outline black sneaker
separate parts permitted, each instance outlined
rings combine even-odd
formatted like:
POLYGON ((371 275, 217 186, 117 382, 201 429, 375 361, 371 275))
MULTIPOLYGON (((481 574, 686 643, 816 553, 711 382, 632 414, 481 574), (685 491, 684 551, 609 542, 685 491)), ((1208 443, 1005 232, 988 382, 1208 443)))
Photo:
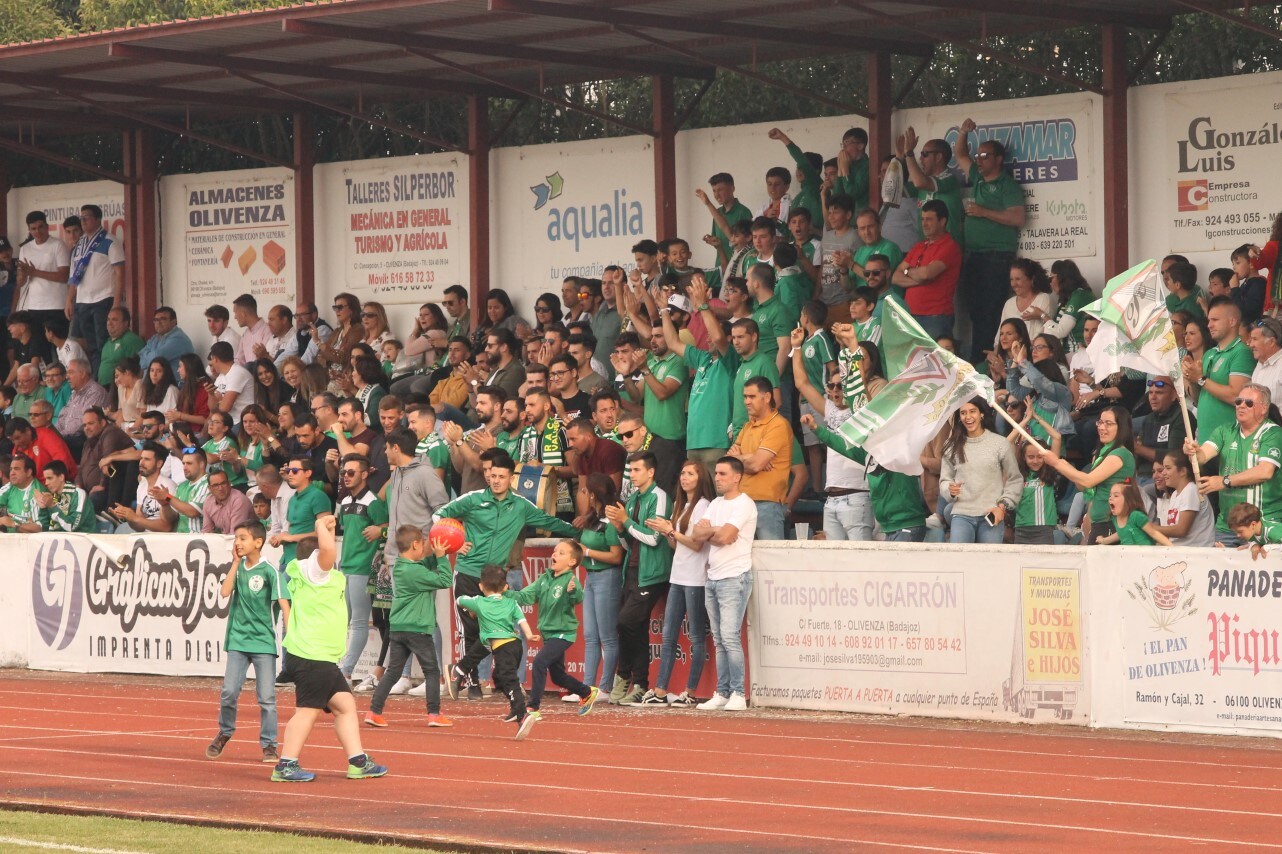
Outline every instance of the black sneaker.
POLYGON ((450 677, 447 681, 447 693, 452 700, 458 700, 462 692, 463 687, 468 681, 468 675, 462 671, 456 666, 451 666, 450 677))
POLYGON ((225 747, 230 740, 230 736, 219 733, 207 747, 205 753, 206 757, 210 759, 215 759, 219 758, 225 747))
POLYGON ((516 723, 522 720, 523 716, 516 712, 509 712, 503 719, 503 723, 516 723))
POLYGON ((479 685, 471 685, 468 689, 468 700, 484 700, 484 695, 482 690, 479 685))

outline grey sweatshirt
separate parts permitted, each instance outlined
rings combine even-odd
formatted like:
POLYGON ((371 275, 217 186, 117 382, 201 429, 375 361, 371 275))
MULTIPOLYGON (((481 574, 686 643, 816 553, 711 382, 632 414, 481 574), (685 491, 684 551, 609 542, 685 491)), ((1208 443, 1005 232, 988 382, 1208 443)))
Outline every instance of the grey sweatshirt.
POLYGON ((423 457, 416 457, 412 462, 393 471, 386 487, 385 498, 389 510, 388 536, 384 560, 389 567, 393 565, 397 556, 395 531, 402 525, 411 524, 419 527, 426 533, 431 529, 433 513, 448 502, 448 495, 445 487, 433 468, 423 457))
POLYGON ((948 501, 951 494, 949 488, 954 481, 962 484, 961 492, 954 501, 953 513, 967 516, 982 516, 1004 498, 1010 508, 1018 507, 1023 481, 1012 444, 1005 438, 987 429, 978 438, 967 438, 965 446, 965 463, 955 462, 947 453, 942 457, 940 493, 948 501))

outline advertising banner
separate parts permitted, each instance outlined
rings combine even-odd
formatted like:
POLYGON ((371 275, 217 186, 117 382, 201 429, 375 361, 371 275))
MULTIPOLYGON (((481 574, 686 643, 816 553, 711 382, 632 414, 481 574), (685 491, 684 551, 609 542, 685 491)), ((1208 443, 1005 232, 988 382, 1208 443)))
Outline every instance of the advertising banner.
POLYGON ((757 545, 754 549, 754 594, 750 605, 753 703, 762 706, 1002 720, 1041 718, 1085 725, 1090 715, 1080 577, 1085 567, 1084 551, 986 548, 949 549, 946 569, 927 546, 890 550, 875 543, 757 545))
POLYGON ((501 203, 495 206, 492 224, 496 257, 495 284, 506 289, 527 317, 539 292, 560 293, 563 278, 573 275, 599 278, 606 265, 619 264, 627 268, 634 262, 630 247, 642 239, 655 239, 653 157, 649 138, 628 137, 584 142, 500 149, 494 153, 492 183, 500 192, 501 203))
MULTIPOLYGON (((1179 252, 1230 251, 1245 243, 1261 242, 1268 235, 1282 181, 1275 164, 1282 153, 1282 105, 1276 96, 1276 80, 1235 78, 1231 90, 1166 92, 1164 99, 1166 121, 1163 143, 1168 185, 1160 216, 1168 223, 1169 250, 1179 252)), ((1222 256, 1227 268, 1228 255, 1222 256)))
POLYGON ((463 154, 434 155, 327 164, 317 167, 317 229, 322 237, 318 246, 335 293, 348 290, 363 300, 375 300, 390 305, 438 301, 445 288, 460 284, 467 288, 467 219, 468 215, 467 160, 463 154))
POLYGON ((263 309, 277 303, 294 306, 296 273, 293 174, 287 169, 266 169, 178 176, 162 179, 162 197, 167 206, 173 205, 182 211, 182 246, 185 268, 185 305, 203 307, 217 302, 228 306, 240 293, 254 293, 263 309))
POLYGON ((1109 586, 1120 618, 1115 636, 1102 638, 1113 655, 1101 679, 1121 684, 1120 707, 1099 708, 1098 721, 1101 725, 1169 725, 1184 729, 1276 732, 1282 728, 1282 648, 1278 645, 1282 624, 1278 606, 1282 598, 1282 560, 1276 554, 1254 562, 1248 552, 1218 549, 1131 549, 1092 554, 1096 584, 1109 586))
POLYGON ((896 117, 897 133, 912 125, 921 141, 940 137, 953 147, 962 121, 969 116, 978 126, 969 139, 973 157, 981 143, 994 139, 1006 147, 1006 165, 1026 193, 1026 224, 1020 238, 1019 255, 1044 261, 1095 256, 1103 211, 1096 205, 1094 184, 1097 170, 1101 168, 1095 138, 1095 102, 1089 98, 1052 97, 1017 101, 1004 101, 902 111, 896 117))
MULTIPOLYGON (((531 584, 549 567, 552 550, 557 541, 553 539, 526 541, 521 572, 521 586, 531 584)), ((688 620, 683 620, 673 672, 667 689, 677 694, 686 689, 691 663, 690 637, 688 620)), ((663 620, 666 598, 655 603, 650 622, 651 670, 652 683, 657 673, 662 642, 663 620)), ((583 614, 580 606, 580 625, 577 640, 564 656, 567 674, 585 681, 583 614)), ((711 697, 716 688, 715 655, 712 640, 710 636, 706 640, 705 663, 695 695, 704 698, 711 697)), ((453 661, 462 658, 465 649, 461 627, 457 619, 457 611, 451 607, 453 635, 453 661)), ((529 668, 540 648, 539 642, 527 644, 526 655, 527 669, 525 683, 527 689, 530 684, 529 668)), ((532 630, 537 632, 537 606, 530 605, 522 607, 532 630)), ((585 571, 580 568, 576 583, 583 584, 585 571)), ((547 691, 560 692, 549 680, 547 691)))
POLYGON ((221 581, 231 565, 230 537, 195 538, 173 535, 130 537, 42 534, 23 538, 33 616, 29 624, 29 667, 78 672, 114 672, 165 675, 218 676, 224 673, 223 647, 228 603, 220 594, 221 581))

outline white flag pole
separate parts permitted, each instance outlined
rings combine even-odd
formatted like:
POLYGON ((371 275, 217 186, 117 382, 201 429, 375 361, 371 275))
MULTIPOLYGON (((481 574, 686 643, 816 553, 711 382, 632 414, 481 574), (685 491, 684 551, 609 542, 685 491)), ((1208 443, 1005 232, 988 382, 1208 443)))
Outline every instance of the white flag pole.
MULTIPOLYGON (((1195 438, 1191 425, 1182 375, 1181 376, 1173 381, 1177 383, 1176 390, 1187 438, 1195 438)), ((1200 466, 1196 454, 1190 457, 1191 464, 1194 474, 1194 483, 1201 481, 1200 466)))
MULTIPOLYGON (((1039 452, 1045 453, 1047 449, 1037 442, 1022 426, 1009 416, 1002 406, 999 405, 995 407, 998 414, 1009 424, 1011 428, 1033 446, 1037 448, 1039 452)), ((1026 403, 1027 406, 1031 406, 1031 403, 1026 403)))

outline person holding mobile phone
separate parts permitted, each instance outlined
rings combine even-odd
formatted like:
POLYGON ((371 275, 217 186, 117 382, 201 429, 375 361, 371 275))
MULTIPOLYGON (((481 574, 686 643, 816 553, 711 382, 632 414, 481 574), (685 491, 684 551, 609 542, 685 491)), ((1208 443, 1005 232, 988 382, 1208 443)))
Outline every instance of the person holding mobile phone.
POLYGON ((952 432, 943 449, 941 469, 940 494, 951 505, 952 517, 949 542, 999 544, 1004 541, 1007 518, 1012 516, 1021 496, 1023 480, 1012 445, 993 430, 995 413, 985 400, 977 397, 961 406, 952 418, 952 432))

